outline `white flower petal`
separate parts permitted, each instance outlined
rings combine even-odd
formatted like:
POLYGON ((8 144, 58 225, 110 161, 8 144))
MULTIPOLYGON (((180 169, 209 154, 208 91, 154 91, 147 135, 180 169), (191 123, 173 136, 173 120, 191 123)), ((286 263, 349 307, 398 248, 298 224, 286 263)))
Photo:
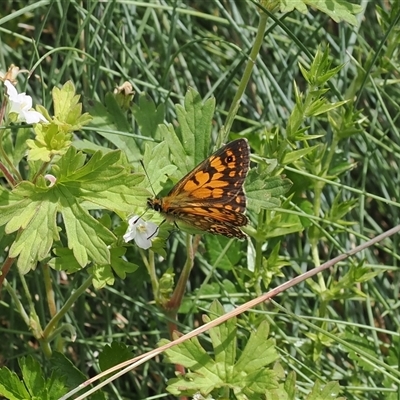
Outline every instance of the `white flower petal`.
POLYGON ((31 96, 27 95, 24 93, 20 93, 16 98, 12 99, 12 101, 20 104, 22 108, 22 109, 27 111, 31 109, 32 107, 32 100, 31 96))
POLYGON ((148 222, 137 216, 132 216, 128 221, 129 226, 126 233, 123 237, 126 243, 127 242, 134 239, 137 246, 144 249, 149 249, 152 245, 151 239, 157 235, 158 231, 158 226, 152 222, 148 222))
POLYGON ((38 112, 33 110, 29 111, 22 110, 22 111, 20 114, 20 118, 21 118, 29 124, 31 124, 41 122, 48 122, 42 114, 38 112))
POLYGON ((144 221, 141 218, 135 215, 131 217, 128 221, 129 226, 133 228, 134 227, 136 228, 138 224, 142 223, 144 221))
POLYGON ((18 93, 14 85, 8 80, 7 79, 4 83, 7 89, 7 94, 9 98, 14 97, 18 95, 18 93))
POLYGON ((158 235, 159 227, 158 225, 150 221, 148 221, 147 224, 147 229, 148 237, 154 238, 155 237, 158 235))
POLYGON ((123 238, 126 243, 134 239, 136 235, 136 228, 135 230, 131 230, 129 227, 126 232, 123 236, 123 238))
POLYGON ((18 113, 18 121, 25 121, 30 124, 42 122, 48 122, 42 114, 32 109, 32 97, 27 95, 24 93, 18 93, 16 89, 10 81, 6 80, 4 83, 7 88, 7 93, 9 101, 10 107, 9 113, 18 113))
POLYGON ((137 234, 134 240, 138 247, 142 248, 146 250, 150 248, 152 245, 152 243, 150 239, 148 239, 147 232, 142 233, 138 234, 137 234))

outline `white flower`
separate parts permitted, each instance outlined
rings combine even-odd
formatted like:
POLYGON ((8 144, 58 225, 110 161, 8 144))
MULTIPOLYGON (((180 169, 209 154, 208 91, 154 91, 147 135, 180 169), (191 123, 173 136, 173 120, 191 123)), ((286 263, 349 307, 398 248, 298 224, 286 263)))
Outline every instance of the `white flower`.
POLYGON ((211 395, 206 396, 208 397, 204 397, 199 393, 201 392, 198 392, 193 396, 192 400, 214 400, 211 395))
POLYGON ((18 121, 25 121, 30 124, 41 122, 48 122, 42 114, 32 109, 32 97, 23 93, 18 93, 12 83, 8 79, 4 83, 7 88, 7 93, 10 105, 9 113, 18 113, 18 121))
POLYGON ((137 246, 144 249, 149 249, 152 245, 151 238, 157 236, 158 230, 158 226, 152 222, 148 221, 145 221, 141 218, 137 216, 132 216, 128 222, 129 226, 123 238, 125 242, 127 242, 134 239, 137 246))

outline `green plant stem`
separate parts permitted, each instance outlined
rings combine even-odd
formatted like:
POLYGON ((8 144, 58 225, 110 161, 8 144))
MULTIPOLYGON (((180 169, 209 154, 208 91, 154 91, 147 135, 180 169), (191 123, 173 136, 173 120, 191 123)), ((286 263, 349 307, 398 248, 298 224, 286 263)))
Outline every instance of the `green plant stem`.
MULTIPOLYGON (((25 276, 18 269, 19 275, 25 294, 27 301, 29 305, 29 323, 28 325, 34 336, 40 343, 43 333, 39 317, 37 314, 30 290, 25 279, 25 276)), ((44 348, 45 353, 48 351, 44 348)))
MULTIPOLYGON (((315 230, 319 229, 315 226, 311 230, 315 232, 311 236, 310 244, 311 246, 311 252, 315 268, 320 266, 320 260, 318 246, 318 236, 315 231, 315 230)), ((325 185, 323 181, 318 181, 315 186, 314 197, 314 204, 313 206, 314 216, 318 217, 320 213, 321 203, 322 190, 325 185)), ((318 277, 318 280, 321 292, 327 289, 325 283, 324 278, 321 273, 318 277)))
MULTIPOLYGON (((262 249, 263 242, 257 239, 256 238, 255 247, 255 268, 254 273, 257 278, 254 284, 254 289, 257 296, 260 296, 263 292, 261 287, 262 263, 263 254, 262 249)), ((267 212, 262 209, 258 216, 258 228, 260 232, 263 232, 266 222, 267 212)))
POLYGON ((45 328, 43 332, 43 340, 48 341, 48 339, 57 325, 60 320, 71 308, 76 301, 86 290, 92 283, 92 276, 89 276, 82 284, 78 289, 73 292, 64 305, 57 313, 49 322, 45 328))
POLYGON ((229 110, 225 124, 221 129, 221 133, 219 136, 217 143, 219 148, 222 144, 222 143, 227 141, 228 136, 240 105, 240 102, 246 88, 251 77, 252 71, 254 66, 262 44, 263 42, 268 16, 268 15, 264 13, 260 13, 260 18, 256 36, 253 47, 250 53, 249 58, 247 63, 236 93, 229 110))
MULTIPOLYGON (((194 257, 195 251, 193 244, 192 235, 188 234, 186 235, 187 255, 186 261, 173 294, 170 299, 165 306, 168 315, 172 320, 176 319, 177 312, 181 304, 182 300, 190 273, 193 266, 194 257)), ((199 239, 195 238, 196 241, 198 245, 199 239)), ((196 235, 197 237, 200 235, 196 235)), ((196 247, 197 250, 197 244, 196 247)))
POLYGON ((333 136, 329 151, 325 161, 323 169, 324 173, 322 177, 325 178, 328 172, 337 148, 339 143, 339 138, 336 130, 333 131, 333 136))
POLYGON ((1 288, 6 277, 15 259, 8 256, 5 261, 0 271, 1 272, 0 277, 0 290, 1 292, 1 288))
POLYGON ((42 269, 43 273, 45 287, 48 306, 51 318, 55 316, 57 311, 55 301, 55 297, 52 282, 50 271, 50 268, 48 264, 45 264, 42 269))
POLYGON ((154 298, 157 304, 159 303, 159 284, 155 268, 155 261, 154 252, 150 250, 149 249, 148 257, 146 257, 146 253, 141 249, 139 249, 144 263, 149 274, 152 287, 153 295, 154 298))
POLYGON ((52 350, 50 346, 49 342, 41 339, 39 339, 40 346, 42 350, 42 351, 47 358, 50 358, 52 355, 52 350))
MULTIPOLYGON (((9 167, 18 178, 19 180, 23 180, 18 170, 16 169, 4 150, 3 145, 3 138, 5 131, 6 130, 2 130, 0 134, 0 154, 4 161, 7 163, 9 167)), ((2 164, 0 164, 0 168, 4 175, 10 185, 14 187, 16 184, 15 180, 10 173, 6 167, 2 164)), ((0 109, 0 123, 2 123, 4 119, 4 116, 7 102, 7 98, 4 98, 2 105, 0 109)))
MULTIPOLYGON (((0 162, 0 169, 10 186, 15 187, 16 185, 16 181, 10 173, 4 164, 0 162)), ((0 153, 1 151, 3 158, 4 156, 4 151, 1 144, 0 145, 0 153)), ((0 137, 0 144, 2 140, 2 137, 0 137)))
POLYGON ((5 278, 3 285, 5 289, 10 295, 14 303, 15 307, 27 326, 29 327, 29 325, 30 321, 29 316, 26 312, 17 294, 13 288, 8 282, 5 278))
POLYGON ((5 111, 7 102, 5 97, 2 103, 2 105, 0 109, 0 124, 2 124, 4 119, 5 111))
POLYGON ((62 332, 67 331, 70 333, 71 337, 71 341, 74 341, 76 337, 76 331, 75 327, 72 324, 66 323, 64 324, 63 324, 59 327, 53 330, 51 334, 48 336, 47 341, 47 342, 51 342, 52 340, 57 338, 62 332))
MULTIPOLYGON (((168 324, 168 329, 171 340, 174 340, 174 334, 177 330, 177 326, 176 322, 177 318, 177 313, 182 301, 189 276, 194 263, 194 255, 196 252, 201 236, 199 235, 195 236, 194 241, 191 234, 186 234, 187 258, 181 274, 173 294, 170 299, 165 305, 165 314, 169 317, 168 324)), ((177 373, 184 374, 186 369, 180 364, 176 364, 175 369, 177 373)), ((187 400, 187 396, 181 396, 179 400, 187 400)))
MULTIPOLYGON (((15 306, 18 312, 21 316, 26 324, 29 328, 34 336, 39 342, 42 350, 46 357, 51 357, 51 350, 48 344, 42 340, 42 330, 39 319, 34 308, 31 298, 30 294, 27 295, 28 301, 30 305, 30 315, 28 315, 24 308, 15 291, 10 285, 6 279, 4 281, 4 286, 7 291, 13 299, 15 306)), ((21 280, 25 293, 29 292, 26 282, 22 274, 20 274, 21 280)))
MULTIPOLYGON (((33 183, 35 183, 38 177, 45 171, 49 164, 50 164, 51 160, 48 162, 44 162, 41 166, 40 168, 36 173, 32 180, 33 183)), ((53 158, 52 156, 51 159, 53 158)))

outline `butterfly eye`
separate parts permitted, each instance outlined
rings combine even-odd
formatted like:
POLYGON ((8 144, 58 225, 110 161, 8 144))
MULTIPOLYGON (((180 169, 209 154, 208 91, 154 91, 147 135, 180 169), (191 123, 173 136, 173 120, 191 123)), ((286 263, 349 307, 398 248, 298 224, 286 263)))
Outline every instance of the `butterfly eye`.
POLYGON ((147 198, 147 206, 152 209, 158 212, 160 212, 162 210, 162 206, 160 200, 156 198, 154 199, 149 198, 148 200, 147 198))

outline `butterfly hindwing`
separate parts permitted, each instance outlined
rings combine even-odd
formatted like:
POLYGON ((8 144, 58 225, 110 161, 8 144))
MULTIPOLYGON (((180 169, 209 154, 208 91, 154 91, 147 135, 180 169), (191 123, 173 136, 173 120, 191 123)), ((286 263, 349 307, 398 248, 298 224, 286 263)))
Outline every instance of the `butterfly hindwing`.
POLYGON ((245 236, 238 226, 243 226, 247 224, 247 217, 243 214, 246 209, 246 199, 243 186, 249 167, 249 160, 250 150, 246 139, 237 139, 222 147, 196 167, 179 181, 165 197, 147 200, 149 207, 162 213, 166 218, 177 222, 181 221, 197 228, 211 233, 224 235, 230 237, 244 238, 245 236))

